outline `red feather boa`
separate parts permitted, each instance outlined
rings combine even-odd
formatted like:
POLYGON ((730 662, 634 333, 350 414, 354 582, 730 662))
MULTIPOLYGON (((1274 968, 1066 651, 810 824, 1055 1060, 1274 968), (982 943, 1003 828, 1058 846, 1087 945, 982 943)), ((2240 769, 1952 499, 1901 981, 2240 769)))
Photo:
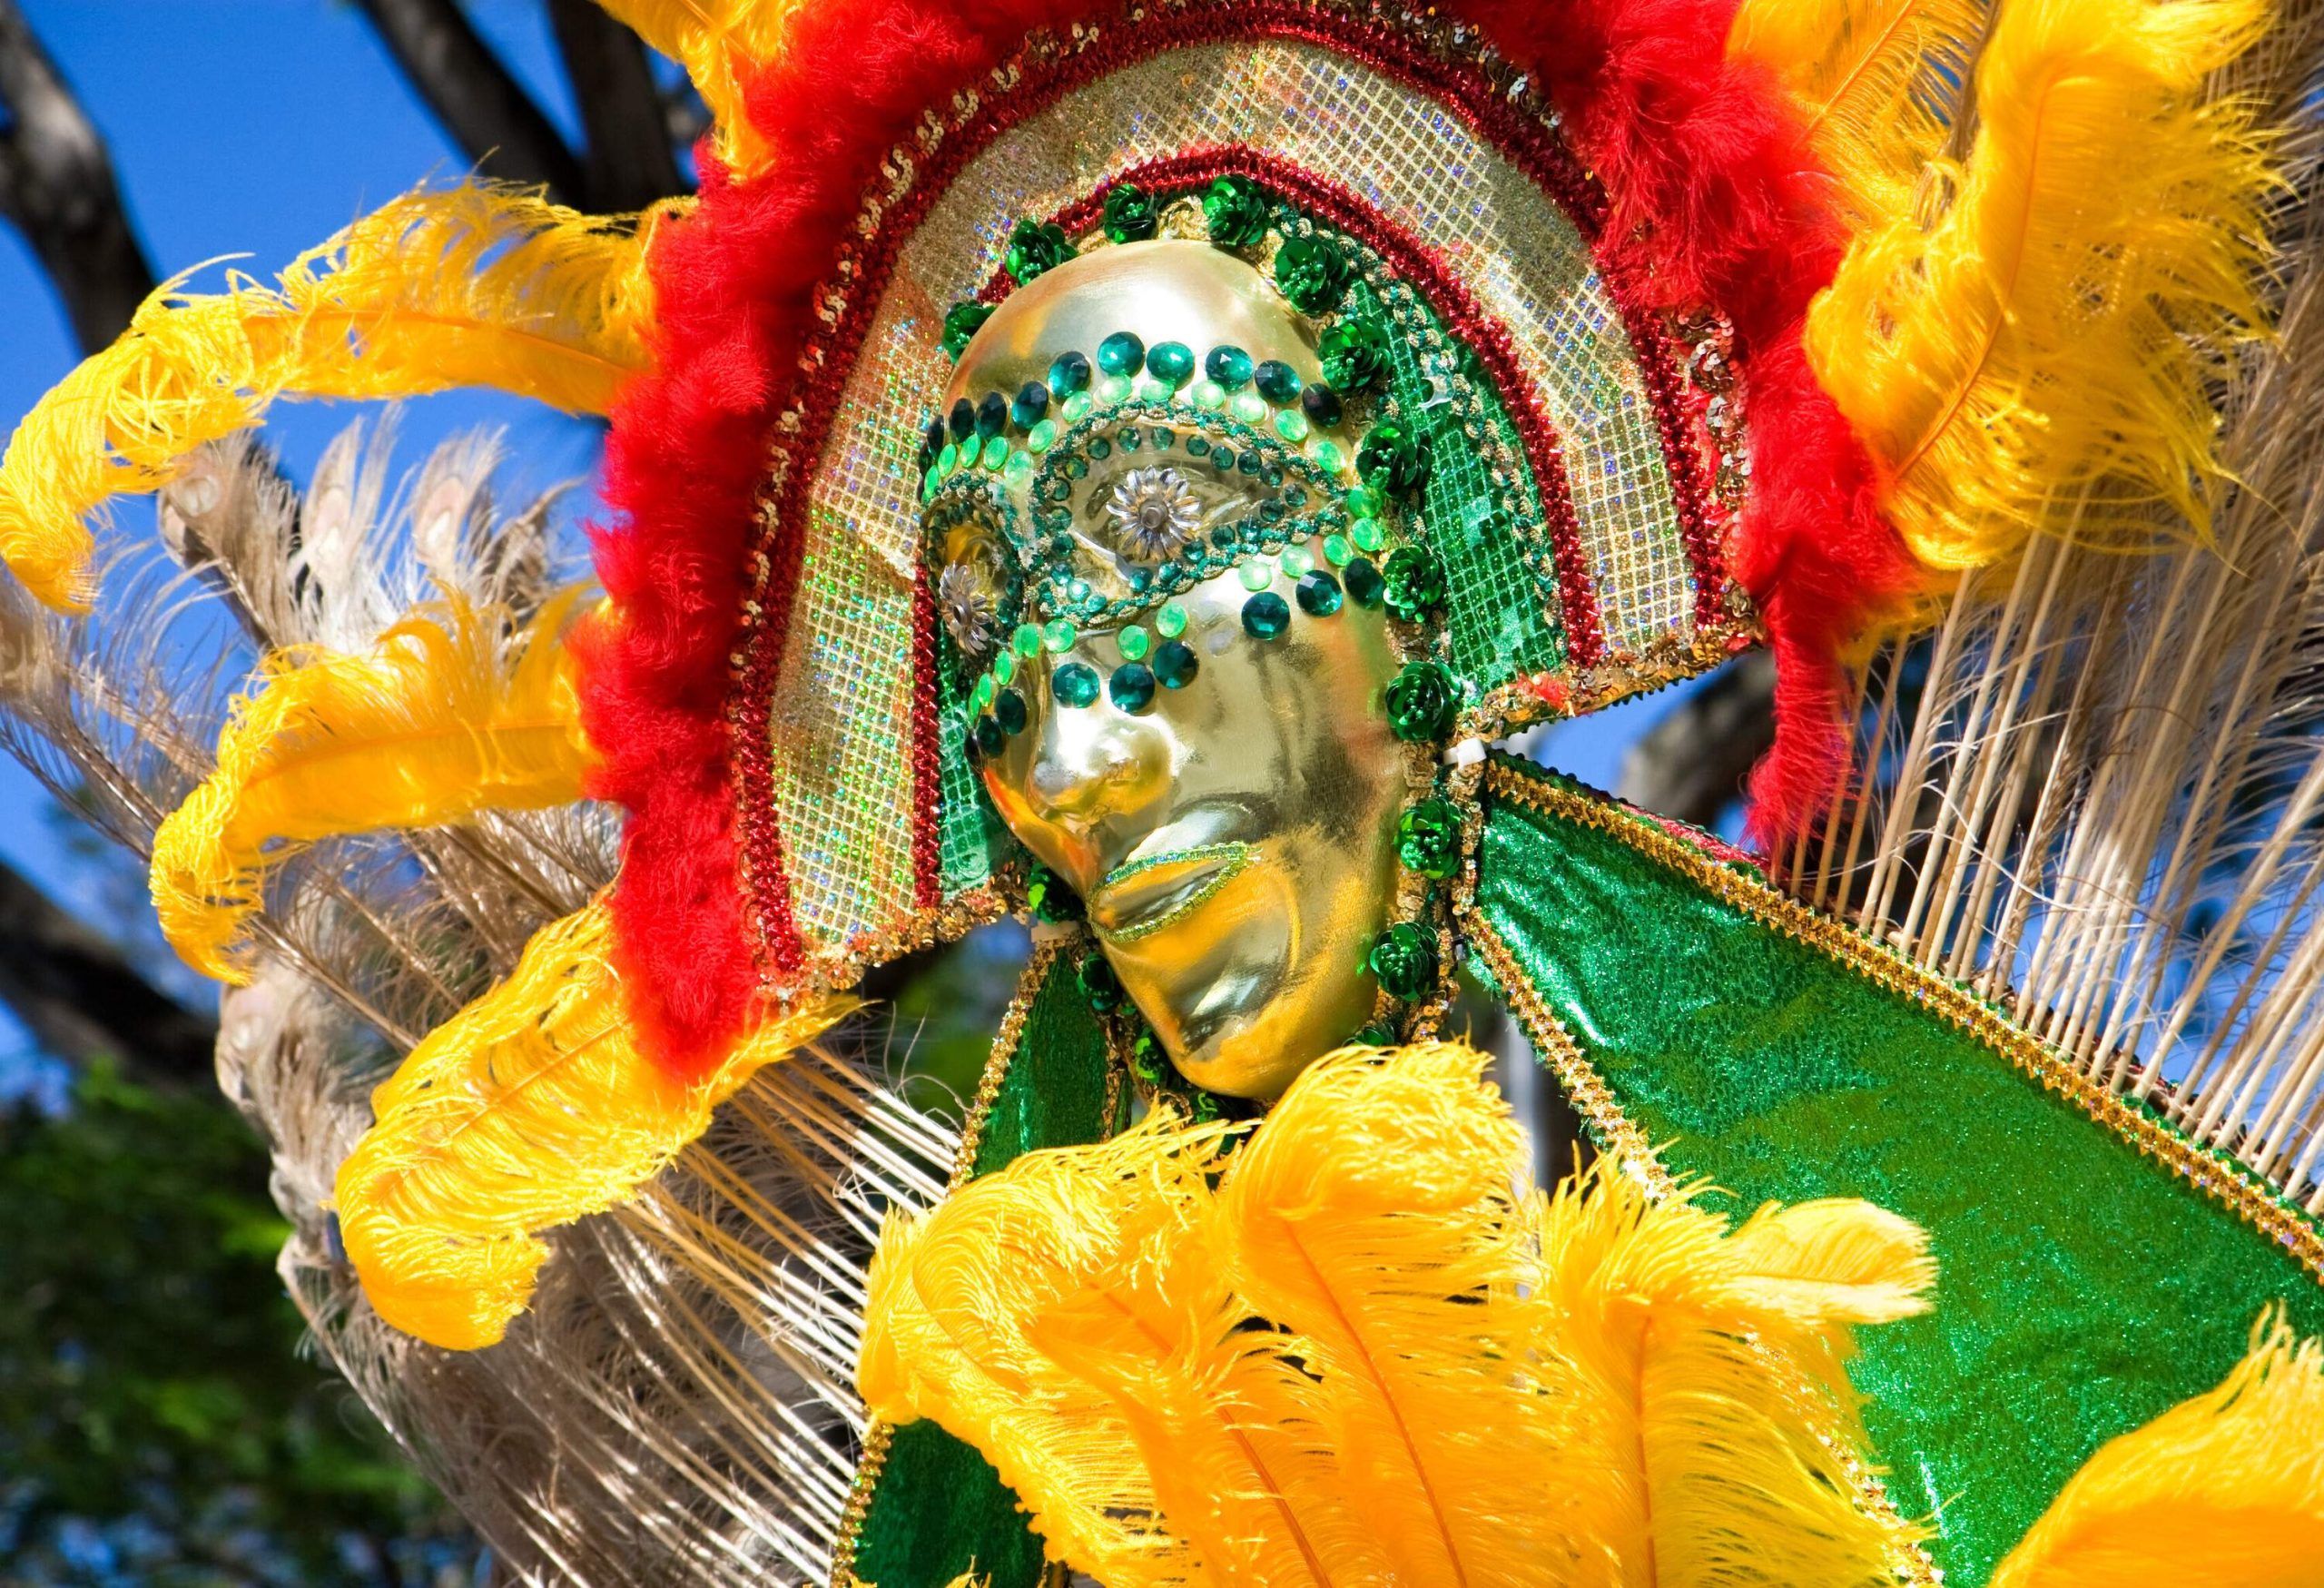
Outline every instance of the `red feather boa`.
MULTIPOLYGON (((784 54, 748 84, 748 115, 777 155, 774 173, 738 182, 703 148, 700 208, 658 240, 652 264, 659 307, 655 369, 628 390, 613 416, 605 491, 617 520, 596 534, 597 569, 618 613, 585 637, 586 726, 603 761, 592 792, 627 809, 625 860, 614 902, 625 972, 648 1045, 681 1073, 694 1073, 742 1028, 760 984, 739 881, 726 695, 768 432, 795 381, 813 286, 825 276, 887 150, 910 133, 922 110, 987 72, 1037 26, 1064 26, 1091 12, 1087 0, 998 0, 975 7, 931 6, 923 0, 823 0, 799 12, 784 54)), ((1724 54, 1735 0, 1460 0, 1454 6, 1546 88, 1613 204, 1607 233, 1669 307, 1718 304, 1733 321, 1748 385, 1756 488, 1730 554, 1766 618, 1779 663, 1779 744, 1754 782, 1761 834, 1807 821, 1828 795, 1846 748, 1837 718, 1835 654, 1870 607, 1905 588, 1909 569, 1901 546, 1873 512, 1871 465, 1808 371, 1797 342, 1801 316, 1837 264, 1841 240, 1822 220, 1810 170, 1771 82, 1724 54)))

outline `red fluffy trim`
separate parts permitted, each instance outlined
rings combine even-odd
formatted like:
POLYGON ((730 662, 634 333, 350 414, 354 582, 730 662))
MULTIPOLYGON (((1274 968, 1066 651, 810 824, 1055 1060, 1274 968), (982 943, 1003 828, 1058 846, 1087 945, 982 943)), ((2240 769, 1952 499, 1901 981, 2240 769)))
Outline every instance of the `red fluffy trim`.
MULTIPOLYGON (((911 0, 827 0, 799 11, 783 55, 747 87, 749 115, 777 155, 769 177, 736 183, 704 151, 701 205, 657 240, 653 263, 660 321, 655 370, 634 385, 614 413, 605 490, 616 519, 597 534, 598 572, 619 611, 586 638, 586 723, 603 762, 592 792, 627 808, 625 855, 614 902, 623 965, 649 1046, 680 1072, 696 1072, 746 1021, 764 972, 791 969, 799 947, 776 933, 756 952, 744 913, 727 695, 770 429, 797 385, 815 283, 827 273, 887 151, 934 104, 985 73, 1033 29, 1098 15, 1087 0, 999 0, 964 8, 911 0)), ((1633 277, 1672 308, 1710 302, 1728 312, 1749 382, 1758 498, 1729 553, 1766 616, 1786 677, 1782 737, 1758 784, 1774 826, 1802 820, 1828 789, 1839 735, 1831 706, 1835 639, 1897 583, 1901 553, 1869 511, 1868 466, 1797 355, 1797 328, 1810 296, 1830 278, 1839 244, 1818 213, 1771 83, 1724 58, 1733 0, 1462 0, 1457 7, 1549 90, 1613 203, 1609 227, 1633 277)))

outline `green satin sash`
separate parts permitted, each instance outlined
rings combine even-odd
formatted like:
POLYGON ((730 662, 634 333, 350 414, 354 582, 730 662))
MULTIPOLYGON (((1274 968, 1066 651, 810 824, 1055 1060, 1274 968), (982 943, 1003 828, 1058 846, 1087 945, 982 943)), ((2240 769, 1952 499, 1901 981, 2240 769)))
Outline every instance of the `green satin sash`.
POLYGON ((1854 1382, 1871 1399, 1864 1418, 1900 1512, 1935 1519, 1935 1559, 1958 1588, 1980 1584, 2093 1450, 2221 1380, 2244 1352, 2254 1318, 2280 1301, 2302 1334, 2324 1333, 2319 1229, 2240 1169, 2187 1143, 2151 1115, 2083 1088, 2054 1060, 1970 997, 1775 893, 1754 871, 1537 768, 1497 761, 1488 776, 1477 906, 1487 967, 1496 960, 1538 1048, 1564 1047, 1570 1079, 1602 1081, 1597 1133, 1641 1132, 1674 1176, 1711 1179, 1741 1214, 1769 1199, 1866 1197, 1928 1229, 1941 1269, 1933 1314, 1863 1331, 1854 1382))
MULTIPOLYGON (((859 1581, 882 1588, 944 1588, 971 1568, 995 1588, 1039 1588, 1045 1555, 1011 1492, 977 1449, 925 1421, 888 1430, 856 1535, 853 1570, 859 1581)), ((1020 985, 1021 1030, 1002 1036, 986 1080, 990 1094, 974 1149, 972 1176, 993 1172, 1027 1150, 1096 1141, 1107 1135, 1108 1053, 1103 1031, 1077 984, 1070 954, 1061 953, 1029 968, 1029 991, 1020 985)))

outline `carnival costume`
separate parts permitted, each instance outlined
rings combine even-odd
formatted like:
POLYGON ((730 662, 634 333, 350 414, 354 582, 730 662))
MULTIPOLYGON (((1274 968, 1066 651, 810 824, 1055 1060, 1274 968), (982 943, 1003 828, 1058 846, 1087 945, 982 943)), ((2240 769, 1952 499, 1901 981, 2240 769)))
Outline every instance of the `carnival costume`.
POLYGON ((27 752, 151 860, 164 932, 230 992, 222 1071, 276 1141, 290 1279, 330 1353, 524 1581, 1172 1584, 2324 1583, 2324 932, 2318 930, 2313 127, 2318 7, 2241 0, 1588 0, 1405 9, 1305 0, 943 7, 910 0, 606 2, 689 72, 713 113, 697 200, 611 222, 477 184, 400 199, 267 283, 162 292, 21 427, 0 469, 0 550, 15 574, 0 672, 27 752), (241 436, 277 397, 395 397, 468 383, 610 419, 594 595, 555 579, 539 515, 495 515, 476 455, 439 456, 392 515, 350 439, 299 505, 241 436), (1778 741, 1755 779, 1751 853, 1507 753, 1516 734, 1705 673, 1763 641, 1776 656, 1778 741), (908 1105, 833 1033, 866 971, 1014 913, 1033 950, 960 1128, 908 1105), (1448 1011, 1463 970, 1511 1010, 1605 1157, 1548 1193, 1448 1011), (201 596, 267 656, 222 727, 73 614, 94 599, 135 639, 201 596), (94 539, 107 498, 158 490, 172 571, 94 539), (365 1106, 356 1021, 400 1060, 365 1106))

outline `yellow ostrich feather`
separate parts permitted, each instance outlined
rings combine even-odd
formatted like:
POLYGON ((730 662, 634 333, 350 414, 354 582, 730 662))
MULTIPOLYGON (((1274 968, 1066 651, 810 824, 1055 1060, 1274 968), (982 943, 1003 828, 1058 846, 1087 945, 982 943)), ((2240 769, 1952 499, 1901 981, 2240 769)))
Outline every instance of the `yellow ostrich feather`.
POLYGON ((264 877, 306 844, 328 835, 456 823, 493 809, 545 808, 578 800, 587 759, 563 632, 581 593, 576 588, 549 602, 527 627, 511 631, 506 611, 454 602, 424 607, 387 632, 369 655, 280 652, 264 665, 256 692, 240 701, 221 736, 215 769, 157 829, 151 864, 152 893, 165 937, 192 966, 220 980, 238 983, 248 978, 238 952, 242 927, 261 906, 264 877))
POLYGON ((1816 371, 1884 473, 1884 508, 1918 560, 1939 572, 2013 562, 2031 535, 2046 532, 2128 549, 2155 544, 2158 508, 2204 532, 2217 420, 2205 389, 2229 350, 2262 322, 2254 281, 2265 255, 2260 207, 2275 179, 2248 105, 2204 99, 2206 80, 2260 36, 2270 13, 2263 0, 2012 0, 1999 10, 1975 73, 1976 138, 1941 217, 1927 226, 1906 208, 1860 235, 1807 319, 1807 347, 1816 371))
POLYGON ((617 1205, 706 1128, 713 1110, 763 1067, 801 1046, 852 1006, 840 999, 760 1020, 702 1080, 677 1081, 641 1052, 624 1010, 620 980, 611 962, 610 915, 600 902, 544 928, 527 946, 511 977, 429 1034, 373 1096, 375 1122, 339 1169, 335 1201, 344 1244, 372 1306, 389 1324, 439 1347, 468 1350, 494 1344, 525 1306, 547 1250, 538 1233, 617 1205))
POLYGON ((929 1415, 980 1448, 1011 1482, 1059 1558, 1110 1583, 1287 1588, 1308 1584, 1713 1584, 1751 1578, 1829 1586, 1883 1583, 1911 1531, 1857 1510, 1835 1447, 1855 1436, 1842 1370, 1851 1326, 1912 1311, 1930 1270, 1917 1230, 1857 1202, 1766 1210, 1736 1232, 1683 1198, 1656 1205, 1617 1170, 1599 1169, 1548 1202, 1524 1186, 1518 1134, 1476 1053, 1434 1046, 1336 1054, 1310 1068, 1236 1154, 1164 1115, 1108 1146, 1036 1154, 964 1189, 926 1219, 891 1228, 872 1296, 861 1384, 881 1416, 929 1415))
POLYGON ((273 287, 231 271, 223 294, 189 293, 182 275, 151 294, 115 344, 80 364, 20 424, 0 465, 0 557, 45 603, 77 609, 89 599, 90 517, 116 495, 153 491, 172 480, 195 448, 255 424, 277 398, 384 399, 474 385, 497 388, 571 410, 601 413, 646 360, 645 339, 654 309, 645 263, 654 227, 675 204, 637 222, 591 219, 526 192, 470 184, 402 196, 294 261, 273 287))
POLYGON ((1742 0, 1729 34, 1729 55, 1765 64, 1778 75, 1798 113, 1802 140, 1835 180, 1843 213, 1857 226, 1905 212, 1925 165, 1941 152, 1985 9, 1983 0, 1742 0))
POLYGON ((2163 1583, 2201 1583, 2207 1588, 2312 1588, 2324 1579, 2324 1342, 2296 1342, 2280 1315, 2270 1315, 2256 1325, 2250 1352, 2217 1389, 2181 1405, 2096 1451, 1995 1573, 1991 1588, 2139 1588, 2163 1583))
POLYGON ((751 124, 743 95, 746 78, 779 52, 783 31, 803 0, 598 0, 601 7, 638 33, 650 45, 682 64, 713 115, 718 154, 739 175, 749 176, 763 169, 770 152, 751 124))
POLYGON ((1853 1325, 1887 1321, 1920 1310, 1934 1271, 1918 1228, 1862 1201, 1825 1201, 1763 1210, 1736 1233, 1687 1195, 1654 1202, 1619 1166, 1602 1160, 1552 1198, 1542 1229, 1542 1298, 1556 1318, 1553 1351, 1570 1376, 1569 1392, 1582 1413, 1564 1460, 1567 1468, 1604 1474, 1594 1518, 1615 1566, 1607 1584, 1713 1585, 1746 1580, 1827 1586, 1888 1584, 1917 1531, 1860 1507, 1835 1446, 1862 1448, 1845 1370, 1853 1325))

